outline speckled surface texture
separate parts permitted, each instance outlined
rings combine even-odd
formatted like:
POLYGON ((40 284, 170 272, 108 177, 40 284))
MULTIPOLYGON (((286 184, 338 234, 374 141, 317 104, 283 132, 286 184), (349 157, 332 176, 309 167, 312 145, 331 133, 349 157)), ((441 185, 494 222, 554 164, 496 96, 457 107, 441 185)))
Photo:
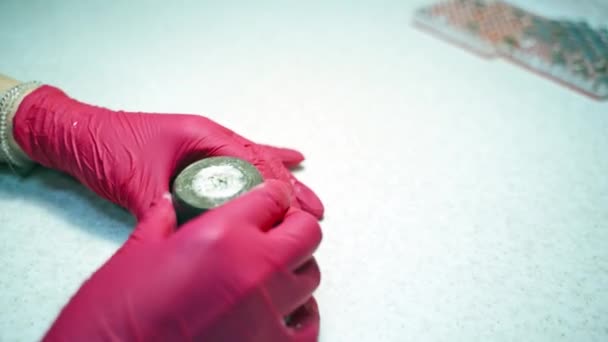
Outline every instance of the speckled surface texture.
MULTIPOLYGON (((319 192, 327 207, 323 244, 317 254, 324 278, 317 295, 322 315, 322 341, 608 341, 608 103, 598 103, 501 60, 487 62, 410 27, 411 12, 425 1, 371 1, 355 5, 352 1, 319 1, 266 3, 134 1, 28 1, 4 0, 0 2, 0 71, 21 79, 39 79, 57 86, 83 101, 126 110, 202 113, 255 140, 300 148, 309 157, 298 176, 319 192)), ((99 199, 67 177, 44 169, 22 180, 0 166, 0 341, 31 341, 39 338, 80 283, 125 240, 134 222, 127 213, 99 199)), ((525 8, 547 15, 589 15, 593 21, 608 22, 608 12, 603 1, 539 1, 532 7, 521 1, 525 8)))

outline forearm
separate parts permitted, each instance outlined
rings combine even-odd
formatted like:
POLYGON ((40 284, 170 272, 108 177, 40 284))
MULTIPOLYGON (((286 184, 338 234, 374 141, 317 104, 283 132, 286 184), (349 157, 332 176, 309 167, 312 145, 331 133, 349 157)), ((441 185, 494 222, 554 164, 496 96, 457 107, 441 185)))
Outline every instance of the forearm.
MULTIPOLYGON (((35 89, 29 89, 21 94, 12 104, 12 105, 8 110, 8 114, 5 121, 6 127, 6 137, 8 141, 9 148, 14 158, 21 160, 29 160, 29 159, 23 150, 14 139, 13 130, 13 119, 18 107, 25 96, 33 91, 35 89)), ((21 83, 18 81, 1 74, 0 75, 0 96, 2 96, 10 89, 21 83)), ((5 153, 0 153, 0 163, 4 163, 8 162, 5 153)))

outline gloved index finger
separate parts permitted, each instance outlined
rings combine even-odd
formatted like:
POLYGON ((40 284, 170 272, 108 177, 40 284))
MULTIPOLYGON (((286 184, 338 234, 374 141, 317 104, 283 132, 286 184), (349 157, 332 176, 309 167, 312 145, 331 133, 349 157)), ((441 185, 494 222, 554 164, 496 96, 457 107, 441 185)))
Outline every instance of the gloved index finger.
POLYGON ((134 230, 125 244, 125 246, 137 243, 142 243, 162 240, 170 236, 175 231, 177 224, 176 217, 170 194, 166 193, 160 198, 154 204, 139 221, 134 230))
POLYGON ((322 239, 322 233, 321 228, 318 222, 312 215, 301 210, 291 208, 285 216, 284 221, 268 234, 276 247, 275 255, 278 259, 278 261, 290 269, 295 270, 304 263, 309 260, 320 244, 322 239))
POLYGON ((272 180, 268 180, 253 189, 249 192, 234 200, 209 212, 210 215, 215 215, 224 220, 228 219, 238 224, 245 223, 254 225, 264 231, 271 229, 277 223, 281 221, 289 208, 291 203, 291 190, 286 184, 280 181, 272 180))
POLYGON ((324 206, 322 202, 319 198, 309 187, 302 183, 297 179, 293 176, 291 176, 295 195, 299 203, 301 208, 305 211, 313 215, 318 219, 322 219, 325 211, 324 206))
POLYGON ((261 146, 276 157, 279 158, 286 167, 295 167, 301 163, 305 159, 304 155, 300 152, 296 150, 287 148, 273 146, 269 145, 259 144, 257 145, 261 146))

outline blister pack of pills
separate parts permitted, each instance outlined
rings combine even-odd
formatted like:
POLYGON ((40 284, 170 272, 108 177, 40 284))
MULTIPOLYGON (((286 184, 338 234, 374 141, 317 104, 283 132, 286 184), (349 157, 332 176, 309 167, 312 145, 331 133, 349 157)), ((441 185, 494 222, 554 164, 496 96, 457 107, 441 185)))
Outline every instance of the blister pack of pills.
POLYGON ((584 21, 573 21, 565 19, 550 19, 529 12, 501 1, 485 0, 447 0, 419 9, 413 18, 417 25, 457 44, 486 57, 504 57, 540 74, 544 75, 569 87, 599 99, 608 99, 608 27, 592 27, 584 21))

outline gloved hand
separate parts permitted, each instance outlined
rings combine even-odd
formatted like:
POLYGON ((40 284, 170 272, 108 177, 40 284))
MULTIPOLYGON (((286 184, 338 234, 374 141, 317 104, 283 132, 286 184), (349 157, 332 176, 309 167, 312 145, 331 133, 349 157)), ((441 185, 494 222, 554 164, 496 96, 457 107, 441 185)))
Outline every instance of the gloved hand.
POLYGON ((69 173, 101 196, 130 210, 138 219, 143 216, 153 199, 168 191, 171 179, 182 168, 199 159, 212 156, 231 156, 246 160, 258 168, 265 179, 278 179, 290 184, 297 199, 292 204, 320 218, 323 214, 323 205, 316 195, 292 175, 287 168, 299 164, 304 158, 301 153, 293 150, 256 144, 219 125, 208 119, 197 115, 167 115, 114 111, 81 103, 70 98, 59 89, 49 86, 42 86, 24 98, 13 120, 13 133, 18 144, 31 159, 42 165, 69 173))
POLYGON ((315 218, 299 209, 289 208, 289 188, 280 181, 268 181, 244 195, 222 206, 207 212, 183 225, 176 233, 172 233, 176 223, 170 200, 162 197, 141 220, 130 238, 116 254, 87 281, 65 307, 45 337, 44 341, 174 341, 193 340, 210 342, 255 341, 265 342, 286 341, 316 341, 319 330, 319 316, 315 300, 311 295, 320 282, 320 272, 312 255, 321 240, 321 230, 315 218), (285 324, 283 318, 295 311, 290 324, 285 324))

